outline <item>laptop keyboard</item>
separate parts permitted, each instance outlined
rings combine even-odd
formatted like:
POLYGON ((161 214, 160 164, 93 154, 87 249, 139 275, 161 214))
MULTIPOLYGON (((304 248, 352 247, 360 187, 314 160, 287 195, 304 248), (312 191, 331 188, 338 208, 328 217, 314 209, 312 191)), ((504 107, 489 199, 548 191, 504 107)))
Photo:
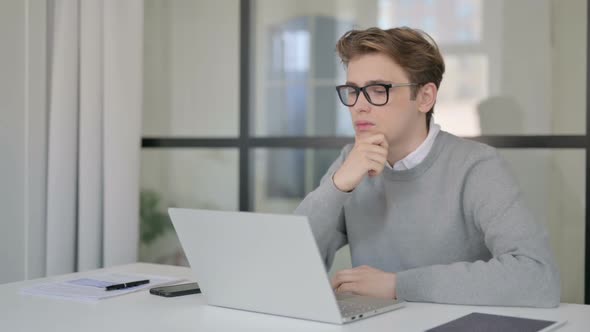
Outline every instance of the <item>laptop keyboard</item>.
POLYGON ((357 316, 355 315, 371 312, 378 309, 384 306, 373 305, 362 303, 358 303, 346 301, 337 301, 341 312, 343 317, 357 316))

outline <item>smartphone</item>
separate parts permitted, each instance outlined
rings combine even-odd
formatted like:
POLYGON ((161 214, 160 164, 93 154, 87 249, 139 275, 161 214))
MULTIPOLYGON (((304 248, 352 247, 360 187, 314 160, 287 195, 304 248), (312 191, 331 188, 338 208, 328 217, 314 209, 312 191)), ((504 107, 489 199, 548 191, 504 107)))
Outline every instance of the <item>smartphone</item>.
POLYGON ((154 295, 162 296, 167 297, 174 297, 192 294, 196 294, 201 293, 200 287, 199 287, 198 283, 194 282, 195 283, 189 283, 167 286, 155 287, 150 289, 150 293, 154 295))

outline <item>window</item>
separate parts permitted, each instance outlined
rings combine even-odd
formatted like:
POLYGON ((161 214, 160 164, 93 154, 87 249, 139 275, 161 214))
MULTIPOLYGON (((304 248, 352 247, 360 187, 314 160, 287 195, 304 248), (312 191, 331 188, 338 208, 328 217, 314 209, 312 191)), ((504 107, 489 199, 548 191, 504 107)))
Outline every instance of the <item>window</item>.
MULTIPOLYGON (((345 72, 334 51, 335 42, 346 31, 354 27, 409 25, 430 32, 440 45, 447 65, 434 117, 444 130, 498 147, 511 165, 538 220, 547 224, 563 276, 563 302, 590 302, 590 214, 585 214, 589 180, 587 163, 590 146, 587 132, 588 108, 586 103, 588 7, 585 1, 531 0, 526 1, 440 0, 300 0, 241 0, 180 1, 150 0, 146 2, 145 95, 142 184, 147 193, 147 207, 156 206, 149 193, 159 193, 159 208, 150 210, 157 220, 169 205, 290 213, 304 196, 315 187, 342 147, 353 139, 348 110, 339 104, 334 86, 344 81, 345 72)), ((143 243, 142 254, 172 251, 163 261, 183 264, 172 232, 170 242, 161 248, 143 243)), ((343 248, 336 259, 336 269, 351 263, 347 249, 343 248)), ((158 261, 157 255, 145 259, 158 261)))

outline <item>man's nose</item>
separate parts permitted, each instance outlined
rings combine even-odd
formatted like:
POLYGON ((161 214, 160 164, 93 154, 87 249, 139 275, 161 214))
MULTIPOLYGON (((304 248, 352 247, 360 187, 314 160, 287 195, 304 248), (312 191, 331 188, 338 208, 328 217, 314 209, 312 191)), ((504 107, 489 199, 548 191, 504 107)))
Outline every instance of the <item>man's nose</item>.
POLYGON ((356 104, 353 106, 355 111, 360 112, 370 112, 371 110, 371 105, 363 92, 360 92, 356 104))

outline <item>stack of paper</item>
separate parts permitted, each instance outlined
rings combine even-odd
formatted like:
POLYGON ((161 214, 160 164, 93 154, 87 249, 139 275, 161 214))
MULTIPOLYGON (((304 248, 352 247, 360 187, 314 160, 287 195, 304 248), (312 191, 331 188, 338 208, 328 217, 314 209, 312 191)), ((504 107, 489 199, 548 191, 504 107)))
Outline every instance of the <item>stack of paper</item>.
POLYGON ((160 276, 137 274, 105 273, 101 273, 83 278, 79 278, 53 282, 49 282, 38 284, 22 289, 20 294, 43 296, 78 301, 96 301, 102 299, 114 297, 145 289, 153 288, 153 287, 176 283, 183 279, 160 276), (117 290, 105 291, 106 286, 147 279, 149 283, 133 287, 117 290))

